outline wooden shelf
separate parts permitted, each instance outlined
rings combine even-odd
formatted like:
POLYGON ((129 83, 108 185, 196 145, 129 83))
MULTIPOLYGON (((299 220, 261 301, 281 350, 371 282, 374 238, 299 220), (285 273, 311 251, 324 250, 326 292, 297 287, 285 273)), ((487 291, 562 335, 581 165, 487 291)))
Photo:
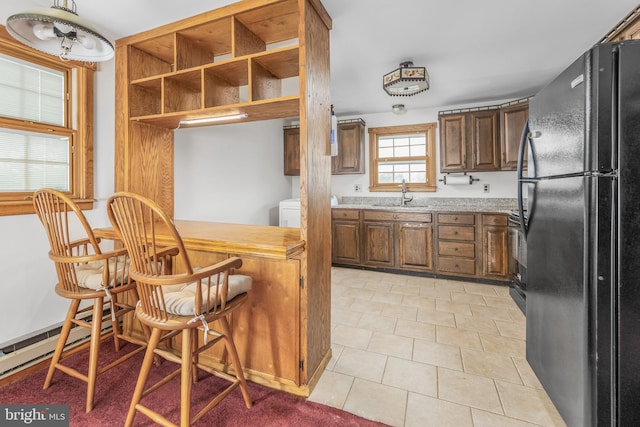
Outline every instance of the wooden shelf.
POLYGON ((289 84, 296 92, 283 90, 283 80, 299 78, 300 60, 300 49, 297 43, 299 14, 296 1, 287 0, 237 14, 202 23, 196 20, 193 25, 180 27, 161 35, 157 35, 132 43, 128 48, 130 85, 129 96, 130 116, 132 120, 150 123, 165 127, 175 127, 179 121, 187 117, 205 117, 209 115, 225 114, 241 109, 243 113, 250 110, 262 119, 286 117, 298 114, 298 108, 291 108, 293 97, 299 101, 299 84, 289 84), (270 108, 274 111, 270 118, 267 113, 270 108), (264 102, 270 102, 271 107, 263 106, 264 102), (259 103, 253 109, 251 103, 259 103))
MULTIPOLYGON (((196 111, 188 111, 160 114, 154 114, 131 117, 130 121, 152 124, 159 127, 171 129, 178 128, 181 120, 193 119, 226 115, 242 113, 247 113, 248 117, 242 120, 243 122, 293 117, 299 116, 299 96, 288 96, 263 101, 247 102, 229 105, 206 108, 196 111)), ((210 124, 204 124, 201 126, 210 126, 210 124)), ((196 125, 191 125, 188 127, 193 127, 196 125)))

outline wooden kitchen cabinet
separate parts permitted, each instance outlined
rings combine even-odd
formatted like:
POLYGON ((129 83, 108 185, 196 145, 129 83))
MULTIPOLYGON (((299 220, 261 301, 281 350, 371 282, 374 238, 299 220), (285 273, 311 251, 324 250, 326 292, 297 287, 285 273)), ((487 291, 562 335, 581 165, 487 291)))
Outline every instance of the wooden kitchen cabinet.
POLYGON ((332 261, 337 264, 348 264, 379 268, 384 268, 415 271, 433 271, 433 237, 432 214, 419 212, 400 212, 373 210, 367 210, 333 209, 333 248, 332 261), (358 218, 362 219, 360 227, 356 222, 358 218), (359 230, 362 230, 362 237, 358 237, 359 230))
POLYGON ((429 222, 401 222, 396 225, 398 248, 397 254, 398 256, 396 266, 402 270, 425 271, 433 271, 433 227, 431 221, 431 214, 425 219, 429 222))
MULTIPOLYGON (((331 158, 333 175, 352 174, 363 174, 365 171, 365 162, 364 158, 365 148, 365 122, 361 119, 356 119, 352 120, 338 121, 338 155, 331 158)), ((284 175, 289 176, 299 176, 300 172, 299 126, 288 126, 284 128, 284 175)))
POLYGON ((295 127, 288 127, 284 129, 284 176, 300 176, 300 130, 298 126, 295 127))
POLYGON ((361 257, 360 242, 361 238, 360 229, 360 210, 342 209, 332 209, 332 263, 359 265, 361 262, 361 257))
MULTIPOLYGON (((502 154, 501 159, 501 170, 516 170, 517 166, 518 154, 522 133, 528 117, 528 101, 516 104, 507 106, 500 108, 500 124, 501 138, 500 136, 502 154)), ((525 150, 523 166, 526 170, 527 164, 527 153, 525 150)))
POLYGON ((476 215, 472 213, 439 213, 437 217, 438 227, 437 250, 437 262, 436 271, 441 274, 450 275, 475 276, 477 271, 476 267, 477 255, 478 254, 476 242, 476 215))
POLYGON ((507 215, 503 214, 482 214, 482 256, 483 264, 482 273, 483 277, 504 280, 508 280, 508 222, 507 215))
POLYGON ((387 212, 382 212, 364 211, 363 230, 363 264, 367 266, 393 268, 395 264, 394 249, 394 223, 385 219, 387 212))
POLYGON ((349 174, 361 174, 365 173, 365 160, 364 156, 365 150, 365 122, 361 119, 356 119, 352 120, 338 121, 338 155, 332 158, 332 174, 336 175, 349 174))
POLYGON ((431 273, 437 276, 458 277, 503 282, 508 281, 508 238, 507 215, 498 213, 454 212, 409 212, 400 210, 350 209, 332 208, 332 262, 337 265, 356 266, 374 269, 378 268, 419 273, 431 273))
POLYGON ((626 16, 607 34, 605 36, 603 42, 609 42, 622 41, 627 40, 640 39, 640 7, 636 7, 626 16))
POLYGON ((500 169, 500 134, 499 123, 500 117, 498 108, 491 108, 482 110, 460 113, 439 115, 440 131, 441 172, 495 171, 500 169))
POLYGON ((466 126, 467 114, 451 114, 449 115, 442 115, 439 117, 440 139, 440 148, 441 172, 461 172, 467 170, 467 164, 466 160, 467 152, 466 144, 467 136, 466 126))

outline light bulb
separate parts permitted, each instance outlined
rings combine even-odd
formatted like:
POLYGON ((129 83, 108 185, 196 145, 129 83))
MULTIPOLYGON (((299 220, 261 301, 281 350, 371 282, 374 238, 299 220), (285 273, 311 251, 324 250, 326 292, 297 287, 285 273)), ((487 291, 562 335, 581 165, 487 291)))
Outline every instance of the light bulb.
POLYGON ((86 49, 90 50, 95 48, 96 44, 95 39, 92 35, 82 32, 78 32, 76 40, 86 49))
POLYGON ((33 26, 33 32, 36 37, 41 40, 47 40, 52 39, 56 37, 53 24, 48 24, 38 23, 33 26))

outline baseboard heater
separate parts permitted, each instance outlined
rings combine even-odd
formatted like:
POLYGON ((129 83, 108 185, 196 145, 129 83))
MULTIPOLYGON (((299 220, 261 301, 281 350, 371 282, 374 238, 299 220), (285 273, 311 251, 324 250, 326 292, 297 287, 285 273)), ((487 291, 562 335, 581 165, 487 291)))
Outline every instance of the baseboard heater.
MULTIPOLYGON (((55 349, 60 333, 60 327, 56 327, 37 335, 42 338, 27 346, 20 346, 21 342, 15 343, 12 347, 17 348, 12 351, 3 351, 4 354, 0 355, 0 379, 5 378, 51 357, 55 349)), ((67 350, 82 344, 88 340, 90 335, 90 329, 83 327, 76 326, 71 329, 65 348, 67 350)), ((111 318, 103 320, 103 333, 112 329, 111 318)), ((84 320, 91 320, 90 313, 84 320)), ((33 337, 23 341, 34 341, 33 337)), ((110 314, 109 309, 104 314, 110 314)))

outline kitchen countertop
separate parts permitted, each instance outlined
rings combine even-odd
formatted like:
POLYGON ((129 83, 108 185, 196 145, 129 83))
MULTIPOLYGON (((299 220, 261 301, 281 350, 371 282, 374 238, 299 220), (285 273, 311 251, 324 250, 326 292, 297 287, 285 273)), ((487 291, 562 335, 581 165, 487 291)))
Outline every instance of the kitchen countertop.
POLYGON ((338 205, 331 206, 335 209, 360 209, 393 211, 412 212, 443 212, 447 211, 454 212, 508 213, 517 208, 517 199, 502 198, 417 198, 408 203, 404 206, 399 206, 399 197, 343 197, 338 205))

